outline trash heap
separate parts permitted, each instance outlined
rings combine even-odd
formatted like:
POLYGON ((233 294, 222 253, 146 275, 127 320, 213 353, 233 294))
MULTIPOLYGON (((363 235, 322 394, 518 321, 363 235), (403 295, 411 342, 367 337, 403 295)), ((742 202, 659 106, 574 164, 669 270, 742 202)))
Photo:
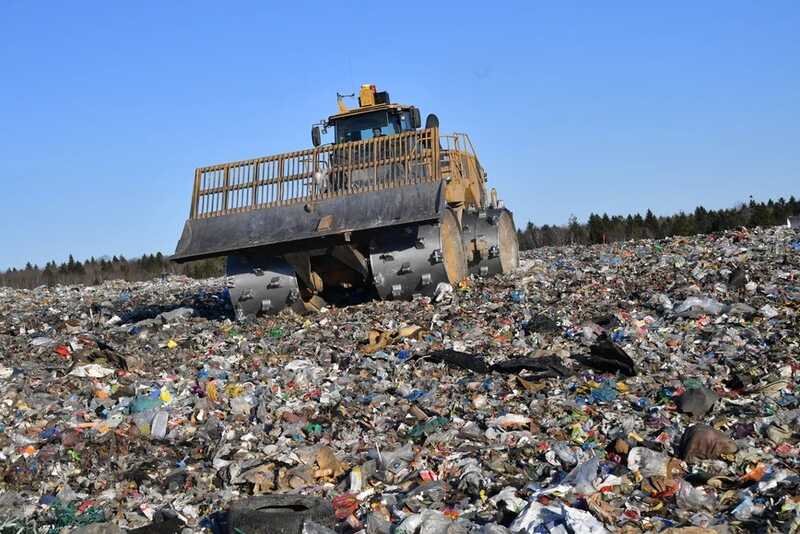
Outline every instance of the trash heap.
POLYGON ((177 276, 145 283, 108 282, 94 287, 76 286, 0 291, 0 532, 36 531, 135 532, 354 533, 382 534, 680 532, 800 531, 800 329, 800 234, 786 227, 666 240, 540 249, 525 253, 520 269, 511 275, 471 280, 455 288, 441 287, 436 297, 397 302, 371 302, 304 316, 291 314, 234 322, 224 296, 224 279, 197 281, 177 276))

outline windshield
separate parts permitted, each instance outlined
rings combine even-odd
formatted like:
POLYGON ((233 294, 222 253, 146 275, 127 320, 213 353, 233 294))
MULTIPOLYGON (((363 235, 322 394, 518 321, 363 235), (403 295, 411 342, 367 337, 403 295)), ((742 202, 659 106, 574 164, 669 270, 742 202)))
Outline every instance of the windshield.
POLYGON ((370 139, 379 136, 392 135, 400 131, 400 122, 397 117, 393 116, 390 118, 388 112, 384 111, 378 111, 343 119, 337 120, 335 125, 336 131, 336 142, 340 143, 370 139))

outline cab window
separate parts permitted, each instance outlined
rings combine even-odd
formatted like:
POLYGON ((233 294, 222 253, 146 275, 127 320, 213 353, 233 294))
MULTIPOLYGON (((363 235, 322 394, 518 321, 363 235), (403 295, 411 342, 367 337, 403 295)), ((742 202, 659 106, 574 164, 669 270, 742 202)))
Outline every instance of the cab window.
POLYGON ((339 143, 371 139, 377 135, 391 135, 396 133, 396 125, 390 120, 386 111, 374 112, 338 120, 336 124, 336 141, 339 143))
POLYGON ((412 123, 411 113, 408 111, 403 111, 400 115, 400 131, 404 132, 413 130, 412 123))
POLYGON ((371 139, 377 136, 385 136, 395 134, 410 128, 411 121, 408 113, 402 113, 400 117, 385 111, 380 111, 338 120, 335 125, 336 131, 336 142, 341 143, 371 139))

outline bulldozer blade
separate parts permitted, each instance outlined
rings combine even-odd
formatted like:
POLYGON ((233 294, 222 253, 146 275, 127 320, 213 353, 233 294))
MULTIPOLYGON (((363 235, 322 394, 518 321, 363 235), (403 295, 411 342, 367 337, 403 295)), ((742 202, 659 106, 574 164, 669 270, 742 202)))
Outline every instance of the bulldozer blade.
POLYGON ((305 204, 297 203, 217 216, 187 220, 172 260, 182 262, 209 257, 234 254, 249 249, 280 245, 340 234, 440 219, 445 206, 443 183, 438 181, 428 181, 336 197, 319 199, 305 204))

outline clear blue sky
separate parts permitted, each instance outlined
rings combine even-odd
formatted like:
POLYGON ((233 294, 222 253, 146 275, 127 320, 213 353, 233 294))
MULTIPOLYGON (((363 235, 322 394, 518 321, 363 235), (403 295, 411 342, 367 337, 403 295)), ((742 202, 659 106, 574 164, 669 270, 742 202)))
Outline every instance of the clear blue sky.
POLYGON ((709 208, 726 207, 747 199, 800 195, 800 1, 613 2, 481 2, 469 4, 358 2, 36 2, 9 0, 0 3, 3 37, 0 41, 0 268, 91 255, 172 252, 188 211, 194 167, 308 147, 310 124, 335 111, 335 91, 351 92, 367 81, 389 91, 393 99, 438 113, 443 129, 469 132, 491 180, 514 211, 517 223, 564 223, 572 213, 584 221, 590 212, 626 213, 651 208, 662 215, 701 204, 709 208))

